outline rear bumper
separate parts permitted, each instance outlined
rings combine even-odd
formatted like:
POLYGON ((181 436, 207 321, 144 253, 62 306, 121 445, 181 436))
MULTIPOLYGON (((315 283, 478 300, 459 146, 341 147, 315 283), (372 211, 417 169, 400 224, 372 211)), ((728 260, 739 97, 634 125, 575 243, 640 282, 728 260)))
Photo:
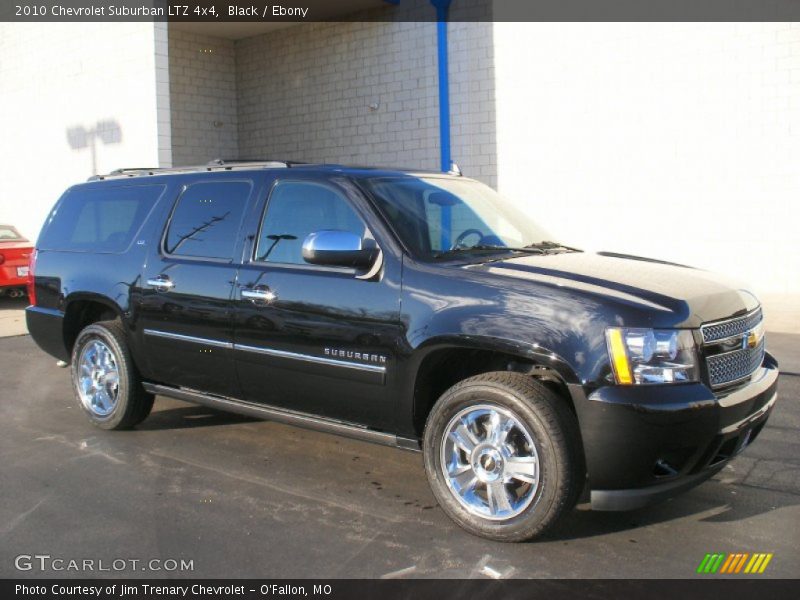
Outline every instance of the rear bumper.
POLYGON ((13 277, 15 278, 4 278, 0 279, 0 289, 15 288, 25 288, 27 285, 27 278, 13 277))
POLYGON ((60 360, 66 361, 70 360, 69 354, 64 344, 63 320, 65 315, 60 311, 33 306, 28 306, 25 311, 27 328, 32 338, 41 349, 60 360))
POLYGON ((769 417, 777 398, 778 367, 776 361, 768 354, 750 384, 719 399, 703 383, 656 386, 610 386, 598 389, 586 396, 581 389, 572 389, 582 434, 588 472, 592 508, 598 510, 631 510, 666 499, 699 484, 713 475, 757 437, 769 417))
POLYGON ((26 287, 28 278, 26 276, 19 276, 17 269, 28 266, 27 263, 21 263, 16 260, 11 260, 0 266, 0 288, 15 288, 26 287))

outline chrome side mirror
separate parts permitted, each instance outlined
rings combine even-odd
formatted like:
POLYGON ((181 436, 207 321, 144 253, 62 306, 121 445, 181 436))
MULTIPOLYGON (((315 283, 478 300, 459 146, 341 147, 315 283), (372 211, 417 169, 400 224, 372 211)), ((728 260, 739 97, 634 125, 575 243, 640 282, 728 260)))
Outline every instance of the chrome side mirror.
POLYGON ((310 234, 305 238, 302 248, 302 255, 305 261, 311 264, 329 266, 337 266, 361 269, 371 267, 378 254, 378 247, 365 248, 362 238, 358 235, 349 231, 335 230, 321 230, 310 234))

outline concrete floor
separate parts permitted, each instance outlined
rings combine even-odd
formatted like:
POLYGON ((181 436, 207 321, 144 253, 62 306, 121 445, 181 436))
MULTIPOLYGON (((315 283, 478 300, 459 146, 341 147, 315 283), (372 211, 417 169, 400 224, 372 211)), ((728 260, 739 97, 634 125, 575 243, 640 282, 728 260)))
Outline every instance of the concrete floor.
MULTIPOLYGON (((0 408, 0 577, 42 576, 42 572, 19 572, 13 567, 16 555, 40 553, 67 559, 193 559, 194 570, 172 576, 221 577, 459 577, 691 578, 706 552, 774 552, 774 557, 763 577, 800 577, 800 336, 772 335, 769 342, 787 372, 780 380, 781 398, 769 423, 757 441, 714 479, 668 503, 630 513, 593 513, 583 505, 568 515, 546 540, 527 544, 499 544, 473 537, 452 524, 435 503, 425 480, 421 455, 271 423, 242 418, 160 398, 152 416, 133 432, 106 432, 88 425, 72 396, 68 371, 60 369, 25 336, 0 340, 3 381, 0 408)), ((152 577, 164 574, 126 570, 119 575, 152 577)), ((82 576, 71 572, 46 572, 44 576, 82 576)))
POLYGON ((0 338, 27 334, 27 330, 25 322, 24 308, 28 303, 27 298, 23 299, 12 299, 5 297, 0 297, 0 338))

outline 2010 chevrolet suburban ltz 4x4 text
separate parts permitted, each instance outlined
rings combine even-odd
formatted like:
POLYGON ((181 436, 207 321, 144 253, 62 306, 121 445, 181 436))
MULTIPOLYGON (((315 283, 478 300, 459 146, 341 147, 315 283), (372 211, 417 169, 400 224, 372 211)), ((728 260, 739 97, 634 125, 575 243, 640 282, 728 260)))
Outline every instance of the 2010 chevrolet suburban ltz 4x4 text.
POLYGON ((453 175, 289 163, 220 163, 215 166, 159 170, 122 170, 67 189, 41 230, 31 271, 28 329, 42 349, 70 364, 75 392, 91 422, 105 429, 130 428, 146 418, 157 394, 274 420, 413 449, 422 449, 428 479, 442 510, 466 530, 498 541, 531 539, 549 527, 586 492, 596 510, 629 510, 672 495, 707 479, 759 435, 776 400, 777 363, 766 351, 758 299, 739 285, 700 270, 632 256, 582 252, 555 242, 526 214, 477 181, 453 175))

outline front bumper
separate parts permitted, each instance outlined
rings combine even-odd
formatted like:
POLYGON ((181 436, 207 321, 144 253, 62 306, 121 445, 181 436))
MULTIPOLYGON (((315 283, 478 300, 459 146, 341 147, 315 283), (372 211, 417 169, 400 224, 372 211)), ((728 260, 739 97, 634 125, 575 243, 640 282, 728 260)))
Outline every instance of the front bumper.
POLYGON ((762 365, 748 385, 726 396, 717 398, 708 387, 700 383, 652 386, 609 386, 595 390, 587 396, 582 387, 574 385, 571 389, 581 429, 588 473, 592 508, 596 510, 630 510, 663 500, 698 484, 713 475, 757 437, 767 420, 777 398, 778 364, 771 355, 766 354, 762 365))

